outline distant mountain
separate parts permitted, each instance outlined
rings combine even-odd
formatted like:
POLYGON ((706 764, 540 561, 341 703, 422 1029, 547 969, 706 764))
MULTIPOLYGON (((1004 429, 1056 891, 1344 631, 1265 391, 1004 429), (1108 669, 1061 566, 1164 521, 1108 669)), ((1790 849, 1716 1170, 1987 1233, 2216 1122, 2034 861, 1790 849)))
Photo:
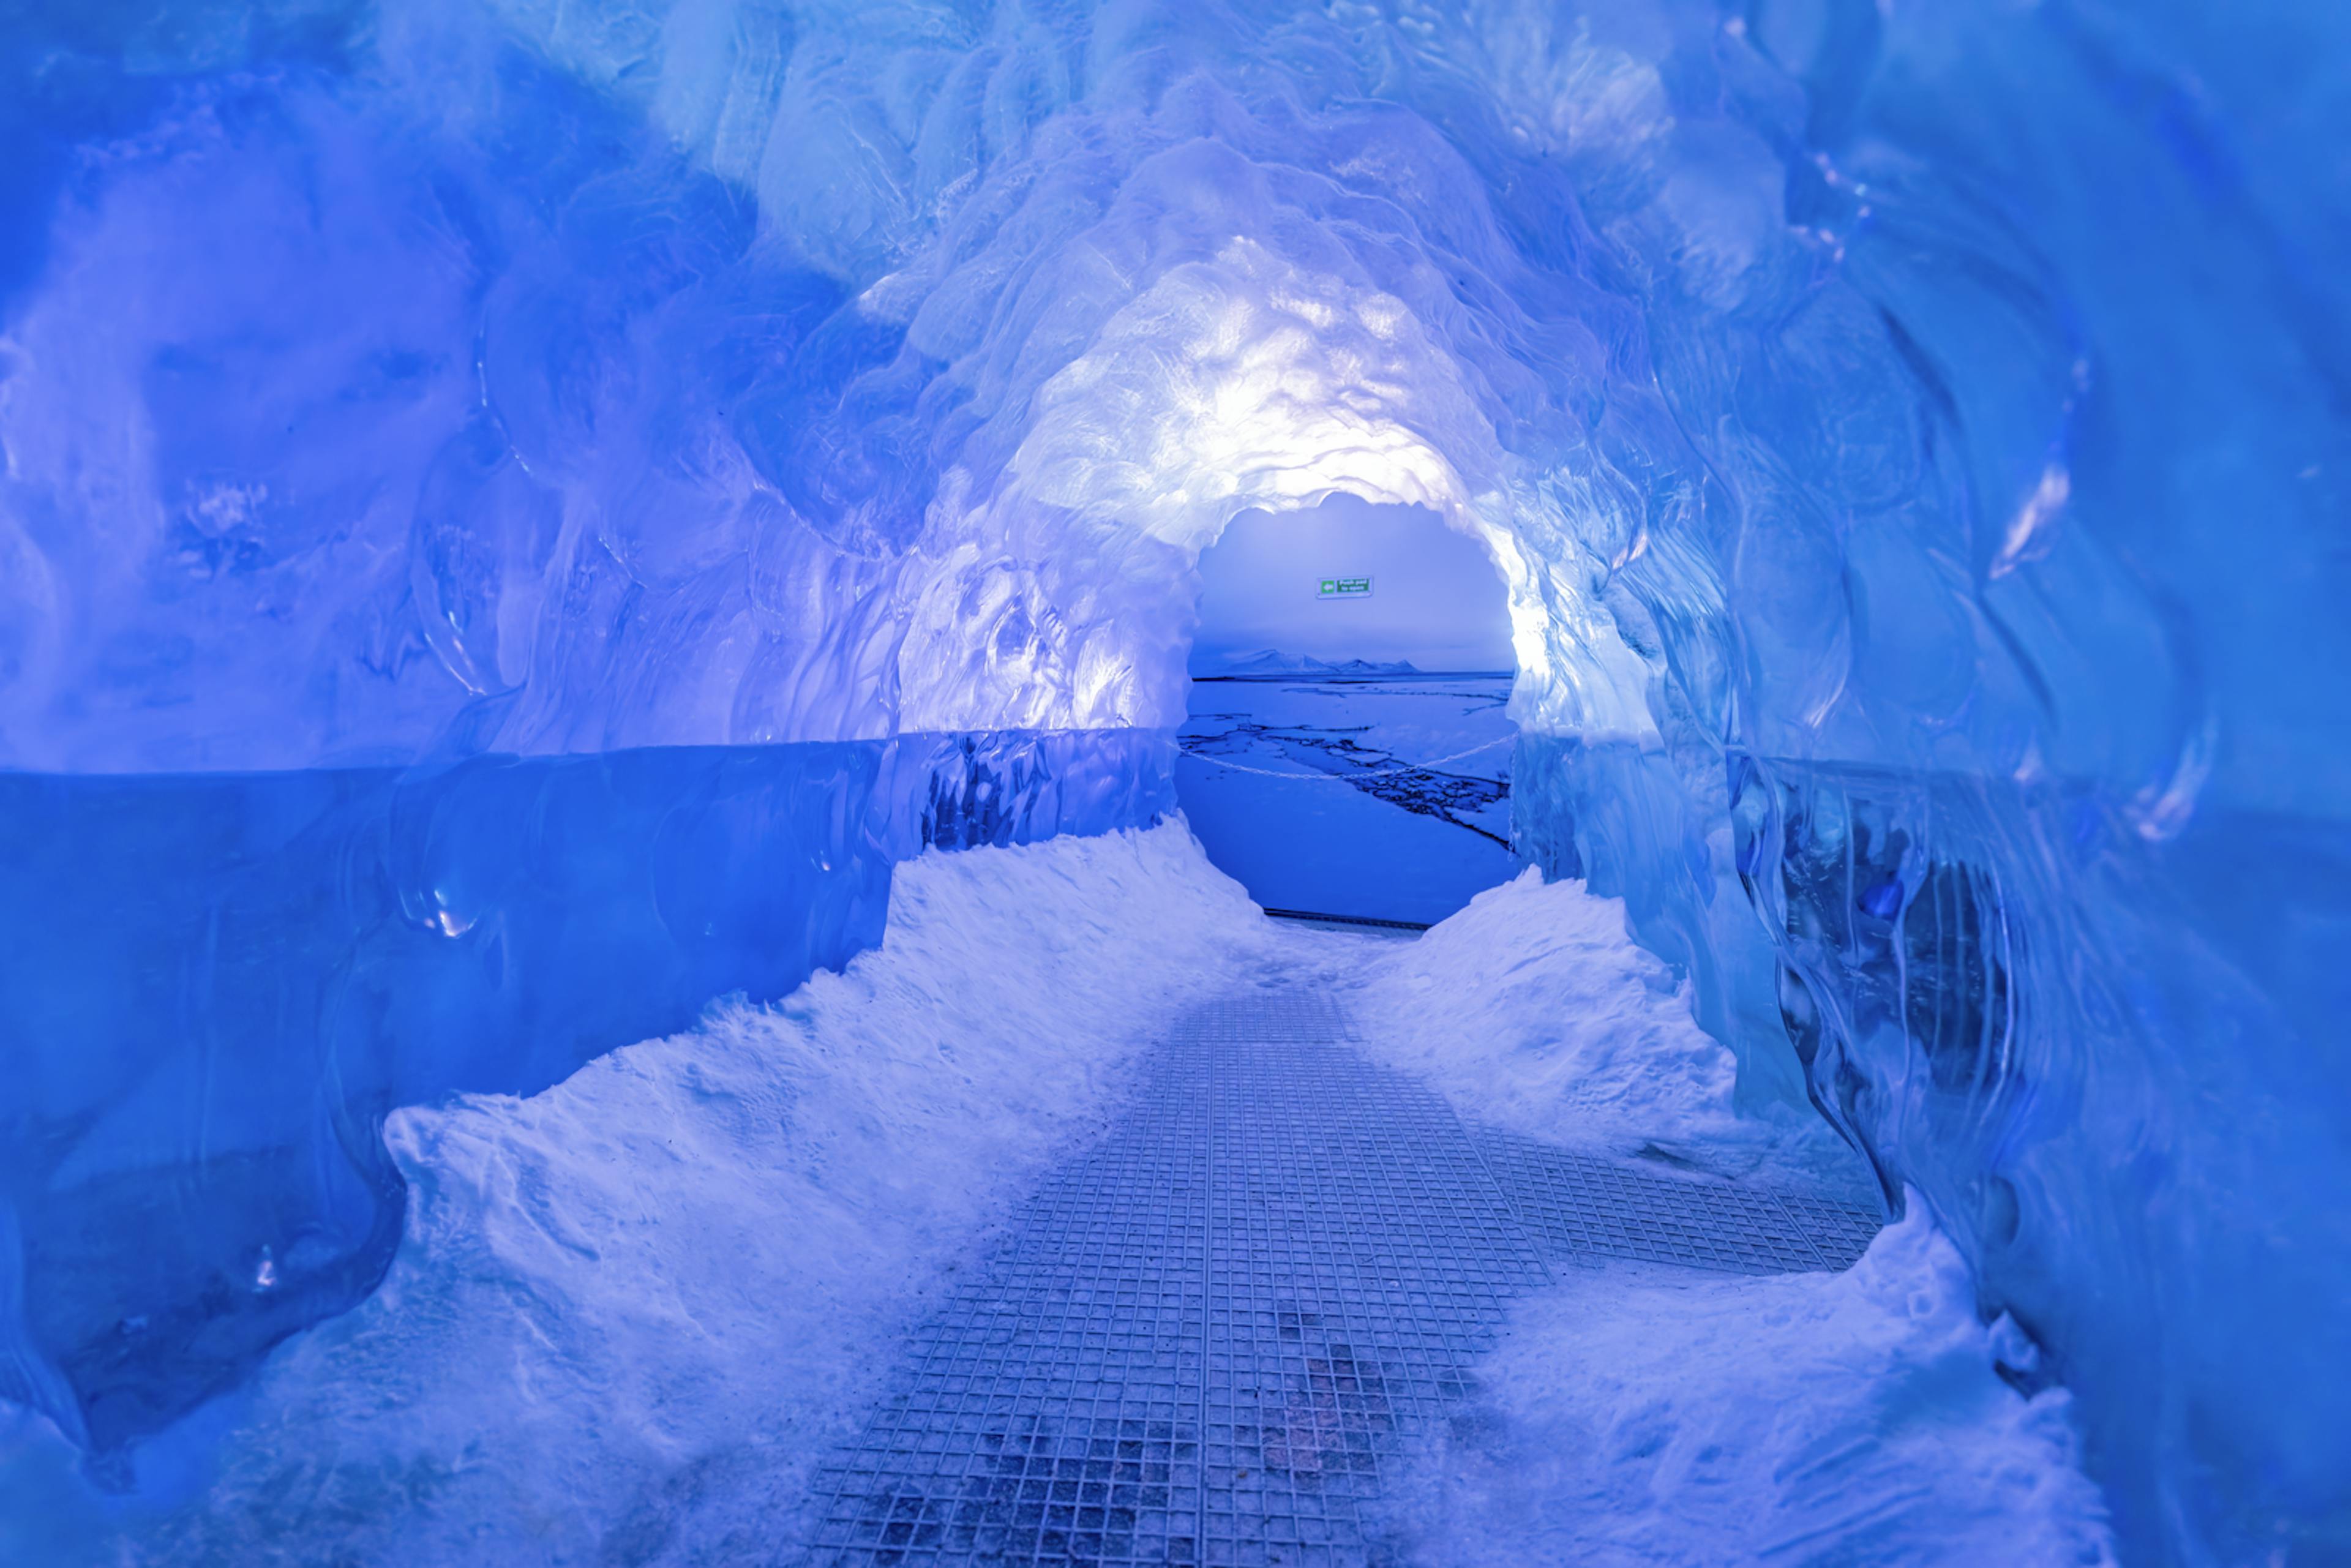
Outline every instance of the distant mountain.
POLYGON ((1356 658, 1336 663, 1268 649, 1248 655, 1215 663, 1198 672, 1201 675, 1230 677, 1262 676, 1361 676, 1420 674, 1420 671, 1408 661, 1380 662, 1356 658))

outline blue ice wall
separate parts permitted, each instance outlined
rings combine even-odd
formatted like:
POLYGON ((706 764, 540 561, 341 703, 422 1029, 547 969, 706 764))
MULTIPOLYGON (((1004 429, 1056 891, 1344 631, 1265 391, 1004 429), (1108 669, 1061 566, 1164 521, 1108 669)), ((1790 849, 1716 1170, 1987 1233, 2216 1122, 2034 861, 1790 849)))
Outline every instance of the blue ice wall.
POLYGON ((1243 508, 1296 509, 1333 492, 1427 507, 1487 546, 1510 589, 1525 745, 1512 768, 1521 847, 1627 897, 1646 940, 1691 971, 1754 1096, 1805 1097, 1928 1201, 1975 1262, 1987 1311, 2011 1310, 2080 1396, 2093 1463, 2143 1562, 2323 1561, 2351 1549, 2351 1448, 2322 1370, 2351 1363, 2341 955, 2351 906, 2345 473, 2351 455, 2351 11, 2314 0, 1763 0, 794 5, 777 0, 276 0, 261 5, 20 5, 0 32, 0 767, 50 776, 350 771, 443 758, 882 741, 897 735, 1171 728, 1181 720, 1196 551, 1243 508))
POLYGON ((1758 10, 1750 35, 1804 76, 1802 121, 1787 120, 1785 209, 1834 279, 1752 318, 1652 309, 1663 387, 1698 455, 1684 513, 1643 558, 1596 573, 1623 625, 1662 652, 1655 737, 1536 738, 1516 767, 1522 838, 1541 858, 1629 896, 1650 942, 1702 976, 1711 1025, 1752 1039, 1786 1034, 1805 1090, 1897 1182, 1916 1183, 1972 1256, 1986 1307, 2012 1311, 2084 1401, 2094 1457, 2136 1550, 2148 1561, 2329 1561, 2351 1541, 2351 1447, 2308 1371, 2351 1362, 2351 1219, 2342 1205, 2347 1075, 2326 1044, 2343 1014, 2351 904, 2344 666, 2346 378, 2345 172, 2305 150, 2343 125, 2345 37, 2337 10, 2276 5, 2219 23, 2195 7, 2045 5, 2012 14, 1758 10))
POLYGON ((403 1196, 376 1134, 388 1108, 465 1090, 530 1093, 611 1047, 685 1027, 717 995, 777 996, 879 940, 892 862, 914 852, 1146 824, 1170 808, 1168 739, 1144 730, 912 732, 901 725, 889 642, 905 635, 886 559, 829 545, 707 436, 763 378, 818 402, 889 345, 836 323, 843 285, 790 253, 756 253, 753 208, 631 110, 513 37, 353 5, 37 7, 0 24, 0 134, 8 137, 0 277, 0 1039, 13 1078, 0 1108, 0 1396, 34 1404, 100 1451, 145 1437, 237 1381, 274 1343, 371 1290, 399 1237, 403 1196))
POLYGON ((610 1048, 682 1030, 721 994, 772 999, 881 941, 892 863, 933 844, 954 849, 1144 824, 1169 808, 1164 738, 1126 732, 623 750, 573 758, 476 757, 437 767, 179 775, 0 774, 0 1041, 13 1081, 0 1124, 0 1301, 10 1303, 0 1396, 35 1404, 100 1450, 148 1435, 235 1383, 274 1343, 371 1291, 400 1238, 406 1195, 378 1135, 386 1111, 465 1091, 530 1094, 610 1048))

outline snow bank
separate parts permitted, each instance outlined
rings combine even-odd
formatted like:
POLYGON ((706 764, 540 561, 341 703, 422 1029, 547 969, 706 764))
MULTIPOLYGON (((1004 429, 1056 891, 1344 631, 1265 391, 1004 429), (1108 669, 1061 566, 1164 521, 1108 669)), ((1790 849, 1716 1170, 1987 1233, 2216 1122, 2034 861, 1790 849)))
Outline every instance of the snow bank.
POLYGON ((1962 1260, 1913 1194, 1908 1218, 1886 1231, 1849 1273, 1729 1279, 1625 1264, 1570 1273, 1562 1287, 1522 1306, 1500 1351, 1481 1370, 1483 1399, 1398 1478, 1393 1505, 1404 1540, 1447 1568, 1573 1562, 1583 1568, 1733 1568, 1745 1564, 1901 1564, 1907 1568, 2113 1564, 2102 1498, 2081 1471, 2068 1395, 2053 1388, 2024 1398, 1994 1372, 1994 1333, 1975 1317, 1973 1285, 1962 1260))
MULTIPOLYGON (((2026 1400, 2000 1378, 1968 1267, 1914 1194, 1907 1212, 1848 1273, 1739 1279, 1624 1263, 1563 1271, 1563 1284, 1520 1307, 1498 1352, 1478 1370, 1487 1395, 1394 1478, 1388 1521, 1406 1552, 1447 1568, 1574 1563, 1584 1568, 1725 1568, 1748 1563, 2088 1565, 2114 1561, 2100 1493, 2083 1473, 2068 1395, 2051 1389, 2026 1400)), ((1858 1176, 1855 1157, 1815 1119, 1761 1121, 1733 1113, 1734 1058, 1693 1021, 1688 988, 1628 936, 1623 903, 1528 870, 1409 944, 1362 944, 1352 1003, 1366 1051, 1429 1080, 1469 1120, 1618 1155, 1646 1153, 1802 1186, 1858 1176)))
MULTIPOLYGON (((250 1391, 198 1416, 186 1452, 225 1428, 216 1472, 162 1477, 151 1453, 129 1500, 91 1495, 56 1434, 0 1412, 0 1560, 154 1565, 728 1564, 768 1561, 793 1535, 812 1469, 871 1406, 912 1326, 986 1250, 1012 1205, 1116 1112, 1141 1048, 1178 1008, 1276 974, 1350 995, 1372 1051, 1429 1076, 1467 1109, 1523 1130, 1615 1146, 1655 1136, 1732 1141, 1728 1059, 1695 1030, 1679 990, 1625 938, 1615 903, 1524 876, 1411 944, 1269 925, 1176 822, 1154 831, 924 857, 898 868, 884 944, 766 1009, 723 1003, 695 1031, 621 1050, 534 1097, 475 1096, 396 1114, 388 1138, 413 1187, 406 1235, 389 1280, 366 1305, 283 1346, 250 1391)), ((1917 1204, 1850 1274, 1750 1280, 1610 1264, 1526 1302, 1480 1376, 1488 1393, 1390 1478, 1390 1530, 1431 1563, 2111 1563, 2097 1492, 2081 1474, 2064 1394, 2022 1398, 2000 1381, 1963 1262, 1917 1204)))
POLYGON ((1414 943, 1381 948, 1364 967, 1353 1005, 1366 1051, 1427 1078, 1468 1119, 1564 1144, 1619 1153, 1662 1152, 1734 1175, 1768 1167, 1792 1176, 1850 1170, 1850 1158, 1818 1118, 1791 1113, 1766 1122, 1733 1113, 1736 1059, 1692 1017, 1688 989, 1628 936, 1622 900, 1592 896, 1579 881, 1547 883, 1531 866, 1509 883, 1489 890, 1414 943))
POLYGON ((385 1287, 361 1308, 288 1344, 266 1368, 212 1497, 183 1517, 159 1521, 137 1561, 487 1564, 765 1561, 819 1456, 850 1429, 890 1364, 894 1339, 985 1246, 992 1224, 1114 1106, 1137 1049, 1173 1009, 1245 972, 1261 924, 1237 886, 1209 868, 1181 824, 1152 831, 922 858, 897 870, 884 945, 768 1009, 719 1005, 695 1031, 620 1050, 530 1099, 483 1095, 396 1113, 388 1138, 413 1187, 407 1234, 385 1287))

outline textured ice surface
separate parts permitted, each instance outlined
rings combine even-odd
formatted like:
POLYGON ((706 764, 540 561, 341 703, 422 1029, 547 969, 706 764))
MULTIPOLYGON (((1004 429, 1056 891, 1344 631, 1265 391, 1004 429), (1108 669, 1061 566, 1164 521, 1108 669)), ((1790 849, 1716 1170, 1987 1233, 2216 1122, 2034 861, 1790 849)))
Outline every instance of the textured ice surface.
POLYGON ((2151 1561, 2204 1564, 2351 1551, 2351 1442, 2324 1368, 2351 1364, 2351 1207, 2341 1203, 2351 905, 2351 558, 2339 548, 2351 434, 2351 9, 2321 1, 1518 0, 1027 5, 702 0, 131 0, 11 8, 0 43, 0 766, 59 773, 342 768, 489 751, 524 755, 1180 722, 1196 551, 1241 508, 1300 507, 1332 491, 1427 507, 1487 544, 1509 588, 1525 742, 1511 768, 1519 842, 1625 902, 1640 939, 1687 974, 1751 1095, 1813 1101, 1923 1202, 2074 1396, 2125 1541, 2151 1561))

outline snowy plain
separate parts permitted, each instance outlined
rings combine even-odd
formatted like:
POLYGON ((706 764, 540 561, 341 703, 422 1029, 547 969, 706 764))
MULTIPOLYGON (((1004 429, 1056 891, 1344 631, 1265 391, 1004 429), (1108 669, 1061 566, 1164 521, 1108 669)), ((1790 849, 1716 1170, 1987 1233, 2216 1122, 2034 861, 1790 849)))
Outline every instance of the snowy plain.
POLYGON ((1479 891, 1515 873, 1510 847, 1510 768, 1517 732, 1505 709, 1514 683, 1509 674, 1336 675, 1325 673, 1283 677, 1202 678, 1191 682, 1176 783, 1188 821, 1213 857, 1266 906, 1427 923, 1446 918, 1479 891))
MULTIPOLYGON (((1413 1071, 1486 1120, 1592 1148, 1718 1150, 1729 1167, 1803 1169, 1813 1133, 1732 1118, 1730 1056, 1689 1022, 1686 995, 1625 936, 1621 905, 1527 875, 1415 941, 1330 933, 1267 922, 1178 821, 1151 831, 923 857, 898 869, 884 945, 768 1009, 721 1002, 695 1031, 617 1051, 537 1096, 466 1096, 396 1113, 387 1134, 412 1187, 406 1235, 388 1281, 364 1306, 281 1346, 251 1389, 206 1415, 218 1440, 205 1464, 108 1498, 71 1475, 57 1439, 25 1418, 0 1428, 0 1521, 9 1561, 174 1564, 682 1564, 766 1561, 791 1535, 810 1474, 883 1385, 903 1335, 989 1245, 1040 1176, 1108 1126, 1157 1030, 1188 1004, 1270 977, 1313 980, 1344 997, 1374 1056, 1413 1071)), ((1524 1301, 1470 1408, 1395 1477, 1394 1539, 1423 1563, 2108 1562, 2098 1494, 2079 1472, 2064 1393, 2022 1396, 2002 1381, 1964 1268, 1917 1202, 1849 1274, 1727 1280, 1612 1262, 1524 1301)))

